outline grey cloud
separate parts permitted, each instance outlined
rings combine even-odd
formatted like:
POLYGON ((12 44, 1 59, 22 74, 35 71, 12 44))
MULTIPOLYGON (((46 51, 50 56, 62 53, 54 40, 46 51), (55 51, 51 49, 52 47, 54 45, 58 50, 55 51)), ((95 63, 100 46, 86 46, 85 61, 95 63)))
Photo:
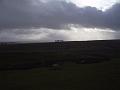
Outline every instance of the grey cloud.
POLYGON ((74 41, 90 40, 99 40, 116 39, 120 38, 120 31, 116 32, 110 32, 106 30, 104 31, 96 31, 98 32, 91 31, 89 32, 84 30, 84 27, 83 30, 79 30, 75 31, 74 29, 68 30, 60 30, 54 29, 42 28, 40 29, 8 29, 1 31, 0 32, 0 42, 44 42, 53 41, 54 43, 54 40, 58 40, 71 41, 71 40, 74 41))
POLYGON ((94 7, 86 7, 82 8, 78 7, 72 3, 69 3, 62 0, 63 1, 57 0, 49 0, 49 2, 43 2, 43 0, 39 1, 41 0, 1 0, 0 3, 0 28, 23 28, 38 27, 42 27, 56 29, 64 28, 64 25, 72 24, 76 24, 82 26, 82 27, 95 28, 108 28, 118 30, 120 29, 120 19, 119 21, 120 15, 120 4, 116 4, 112 7, 104 12, 94 7))
POLYGON ((7 29, 4 31, 5 30, 1 31, 0 32, 0 42, 44 42, 53 41, 57 39, 66 40, 68 40, 70 35, 69 36, 64 33, 60 32, 62 31, 60 29, 59 32, 56 30, 44 28, 40 28, 42 29, 10 29, 12 30, 7 29))
POLYGON ((118 4, 113 5, 113 7, 108 10, 104 13, 105 15, 105 21, 104 25, 107 27, 115 29, 120 30, 120 19, 119 21, 120 17, 120 3, 118 4))

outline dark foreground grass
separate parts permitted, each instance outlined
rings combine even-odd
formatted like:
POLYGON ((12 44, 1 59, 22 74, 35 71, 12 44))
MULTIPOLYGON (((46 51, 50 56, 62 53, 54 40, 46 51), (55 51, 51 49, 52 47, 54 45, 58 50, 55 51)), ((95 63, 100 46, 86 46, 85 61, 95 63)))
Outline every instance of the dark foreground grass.
POLYGON ((90 64, 82 64, 66 63, 62 66, 62 70, 52 70, 49 68, 40 68, 28 70, 24 70, 6 71, 0 71, 0 90, 120 90, 120 59, 115 59, 107 62, 90 64))

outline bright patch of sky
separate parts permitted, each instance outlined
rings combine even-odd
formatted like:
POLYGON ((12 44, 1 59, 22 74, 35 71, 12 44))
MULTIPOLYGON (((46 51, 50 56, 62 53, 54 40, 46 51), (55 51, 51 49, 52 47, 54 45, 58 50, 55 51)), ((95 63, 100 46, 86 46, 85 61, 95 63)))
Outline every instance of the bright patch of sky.
POLYGON ((116 3, 120 3, 120 0, 67 0, 69 3, 69 1, 75 4, 80 7, 91 6, 92 7, 96 7, 96 8, 104 11, 109 8, 114 4, 116 3))
POLYGON ((13 29, 12 31, 6 30, 8 31, 1 31, 0 36, 0 41, 6 41, 10 42, 18 41, 25 42, 23 41, 32 42, 52 42, 50 41, 54 42, 56 40, 72 41, 80 41, 95 40, 102 40, 115 39, 119 37, 120 32, 116 32, 109 29, 107 30, 100 29, 94 28, 95 29, 89 28, 85 28, 71 27, 70 30, 65 29, 67 30, 62 29, 62 30, 51 29, 45 28, 35 29, 35 28, 27 30, 21 29, 13 29), (115 36, 117 35, 118 37, 115 36))

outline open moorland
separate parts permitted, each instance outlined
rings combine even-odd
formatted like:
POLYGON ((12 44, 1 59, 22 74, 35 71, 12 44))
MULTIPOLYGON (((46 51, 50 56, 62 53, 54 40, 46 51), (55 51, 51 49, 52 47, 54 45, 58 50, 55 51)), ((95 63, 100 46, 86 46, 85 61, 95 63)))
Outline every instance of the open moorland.
POLYGON ((119 87, 120 79, 120 40, 103 40, 99 41, 79 41, 59 42, 37 43, 25 43, 5 44, 1 44, 0 47, 0 90, 120 90, 120 85, 119 87))

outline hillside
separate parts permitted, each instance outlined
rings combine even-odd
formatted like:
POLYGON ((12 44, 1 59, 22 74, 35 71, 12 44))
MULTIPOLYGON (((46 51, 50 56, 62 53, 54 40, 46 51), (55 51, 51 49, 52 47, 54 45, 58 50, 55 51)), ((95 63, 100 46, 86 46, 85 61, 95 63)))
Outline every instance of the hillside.
POLYGON ((120 85, 119 87, 120 79, 120 40, 106 40, 102 41, 86 41, 80 42, 76 41, 72 42, 57 42, 41 43, 11 44, 1 45, 0 48, 0 90, 120 90, 120 85))
POLYGON ((27 43, 11 44, 1 45, 0 48, 0 60, 1 58, 0 65, 0 70, 5 69, 10 68, 8 69, 17 68, 27 68, 48 66, 56 63, 60 64, 66 62, 84 63, 95 63, 99 62, 108 61, 114 58, 116 58, 120 56, 120 40, 103 40, 99 41, 77 41, 61 42, 57 42, 39 43, 27 43))
POLYGON ((18 70, 0 71, 0 85, 1 85, 0 89, 3 90, 120 90, 120 84, 119 86, 120 80, 120 59, 113 59, 110 61, 101 63, 87 64, 80 64, 68 63, 64 63, 61 70, 51 70, 51 68, 50 67, 46 68, 41 68, 26 70, 18 70))

